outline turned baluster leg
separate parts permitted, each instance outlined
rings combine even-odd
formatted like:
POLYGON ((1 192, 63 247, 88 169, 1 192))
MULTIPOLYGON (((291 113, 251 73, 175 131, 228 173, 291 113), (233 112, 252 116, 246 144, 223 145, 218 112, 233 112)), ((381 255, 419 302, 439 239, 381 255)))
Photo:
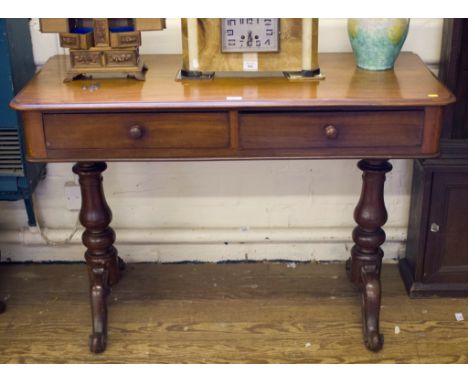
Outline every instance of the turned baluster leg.
POLYGON ((93 331, 90 337, 90 351, 98 353, 105 350, 107 338, 107 297, 110 286, 118 282, 120 276, 119 261, 116 250, 113 244, 115 240, 115 233, 109 225, 112 218, 112 213, 105 199, 102 184, 102 172, 107 168, 106 163, 102 162, 89 163, 81 162, 73 166, 73 171, 78 174, 82 198, 82 205, 80 213, 80 222, 85 228, 82 238, 83 243, 87 249, 85 255, 90 281, 90 294, 93 331))
POLYGON ((385 233, 382 227, 388 219, 384 201, 384 190, 385 174, 393 168, 387 160, 375 160, 361 160, 357 165, 363 172, 363 181, 360 199, 354 213, 354 219, 358 225, 353 231, 353 240, 355 244, 351 251, 351 257, 347 264, 351 281, 359 288, 362 295, 361 303, 362 309, 363 333, 365 345, 372 351, 379 351, 383 345, 383 337, 379 331, 379 317, 381 298, 381 291, 380 274, 383 252, 380 246, 385 242, 385 233))

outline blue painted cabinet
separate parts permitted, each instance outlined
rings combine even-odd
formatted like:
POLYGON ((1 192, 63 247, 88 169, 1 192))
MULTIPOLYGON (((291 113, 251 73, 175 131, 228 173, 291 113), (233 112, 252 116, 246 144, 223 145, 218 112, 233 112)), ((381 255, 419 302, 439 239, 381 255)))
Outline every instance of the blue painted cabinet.
POLYGON ((0 19, 0 200, 7 200, 12 201, 24 199, 29 225, 36 225, 32 202, 32 194, 38 182, 45 175, 45 165, 26 163, 20 115, 9 107, 9 103, 15 95, 34 75, 36 68, 34 63, 28 19, 0 19))

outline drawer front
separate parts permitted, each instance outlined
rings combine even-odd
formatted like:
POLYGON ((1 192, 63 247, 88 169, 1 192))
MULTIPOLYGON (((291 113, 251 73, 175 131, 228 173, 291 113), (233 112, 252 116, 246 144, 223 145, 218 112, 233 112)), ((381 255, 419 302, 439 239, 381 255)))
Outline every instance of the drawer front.
POLYGON ((121 67, 136 66, 138 62, 138 56, 136 50, 122 50, 118 51, 104 51, 105 58, 105 62, 107 67, 121 67))
POLYGON ((85 51, 70 51, 71 62, 72 68, 97 68, 102 66, 101 52, 85 51))
POLYGON ((62 33, 58 36, 60 36, 60 43, 61 47, 75 49, 86 49, 90 48, 93 44, 93 34, 94 33, 90 32, 85 34, 71 33, 62 33))
POLYGON ((424 122, 424 111, 379 111, 331 112, 285 112, 263 113, 253 112, 239 113, 239 127, 240 145, 242 149, 268 149, 303 150, 324 147, 370 147, 374 148, 385 147, 408 147, 421 145, 424 122))
POLYGON ((173 149, 228 148, 230 142, 228 114, 221 112, 197 112, 193 113, 101 113, 79 114, 44 114, 43 119, 46 144, 47 149, 142 149, 146 148, 173 149))
POLYGON ((62 33, 58 36, 60 36, 60 46, 64 48, 80 49, 80 39, 78 34, 62 33))
POLYGON ((137 32, 126 32, 112 33, 110 34, 111 46, 114 47, 136 47, 140 46, 141 42, 141 36, 140 32, 136 31, 137 32))

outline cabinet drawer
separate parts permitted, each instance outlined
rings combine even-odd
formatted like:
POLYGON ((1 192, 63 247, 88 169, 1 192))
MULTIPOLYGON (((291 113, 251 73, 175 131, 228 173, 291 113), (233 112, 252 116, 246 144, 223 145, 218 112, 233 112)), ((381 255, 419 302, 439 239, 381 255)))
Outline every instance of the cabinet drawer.
POLYGON ((136 47, 140 46, 141 42, 141 35, 139 31, 133 32, 126 32, 110 33, 110 39, 112 47, 136 47))
POLYGON ((102 56, 101 52, 95 51, 74 51, 70 51, 71 65, 74 68, 95 68, 102 67, 102 56))
POLYGON ((219 112, 197 112, 195 113, 118 113, 62 114, 45 114, 43 117, 46 145, 48 149, 128 149, 149 148, 172 149, 223 148, 229 147, 229 125, 227 113, 219 112))
POLYGON ((136 50, 119 50, 117 51, 113 50, 111 51, 105 51, 104 54, 105 59, 105 63, 107 67, 121 67, 136 66, 138 63, 138 55, 136 50))
POLYGON ((60 46, 65 48, 78 49, 86 49, 90 48, 93 44, 93 32, 89 32, 87 33, 62 33, 58 36, 60 36, 60 46))
POLYGON ((398 111, 308 112, 280 112, 268 113, 248 112, 239 114, 239 124, 240 144, 242 149, 308 149, 320 147, 386 147, 417 146, 421 145, 424 122, 424 111, 413 110, 415 111, 398 111))

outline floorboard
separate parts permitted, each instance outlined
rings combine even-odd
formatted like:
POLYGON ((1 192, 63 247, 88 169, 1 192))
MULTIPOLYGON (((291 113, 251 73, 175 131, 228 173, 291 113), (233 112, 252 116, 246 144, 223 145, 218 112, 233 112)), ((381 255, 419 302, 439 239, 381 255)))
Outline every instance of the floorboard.
POLYGON ((383 291, 381 329, 385 337, 384 349, 376 354, 366 350, 361 341, 361 323, 359 297, 346 278, 343 264, 296 264, 295 268, 285 263, 246 263, 242 264, 129 264, 121 282, 113 290, 109 302, 109 340, 107 352, 99 355, 88 353, 87 342, 91 323, 86 269, 84 264, 3 264, 0 268, 0 296, 7 301, 7 310, 0 318, 0 362, 5 363, 441 363, 468 363, 468 322, 455 320, 455 312, 462 312, 468 318, 468 300, 460 298, 408 299, 395 264, 385 264, 382 273, 383 291))

